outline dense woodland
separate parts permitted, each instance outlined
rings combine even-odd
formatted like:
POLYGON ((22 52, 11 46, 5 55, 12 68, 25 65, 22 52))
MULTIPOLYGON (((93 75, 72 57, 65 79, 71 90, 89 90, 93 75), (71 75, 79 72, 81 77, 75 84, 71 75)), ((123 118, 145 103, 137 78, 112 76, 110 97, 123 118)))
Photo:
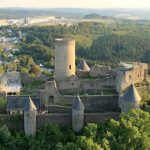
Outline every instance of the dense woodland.
POLYGON ((84 22, 75 25, 67 26, 60 26, 62 25, 54 26, 42 26, 24 27, 20 28, 14 27, 13 30, 16 35, 18 30, 21 30, 25 35, 22 42, 19 46, 21 50, 19 54, 26 54, 33 57, 34 61, 42 61, 45 65, 50 66, 54 66, 54 48, 55 38, 62 37, 72 37, 76 39, 76 50, 77 58, 83 57, 89 61, 114 65, 118 64, 121 61, 139 61, 146 62, 150 64, 150 58, 149 60, 150 54, 150 28, 149 23, 136 24, 134 23, 125 24, 123 23, 112 23, 108 24, 102 23, 96 23, 84 22))
MULTIPOLYGON (((21 50, 15 54, 19 59, 26 58, 25 60, 29 60, 33 59, 36 65, 40 63, 47 67, 54 68, 54 52, 55 38, 66 37, 70 37, 75 38, 76 42, 76 52, 77 56, 76 59, 76 63, 79 63, 80 58, 84 58, 88 61, 89 65, 96 63, 108 65, 115 67, 119 64, 120 61, 138 61, 145 62, 150 64, 150 21, 140 21, 142 22, 115 20, 117 21, 104 23, 88 22, 82 22, 74 25, 66 26, 68 25, 61 26, 63 25, 49 26, 39 26, 17 27, 13 26, 9 27, 0 27, 3 30, 8 29, 12 29, 12 36, 19 36, 18 31, 22 32, 23 37, 20 44, 16 46, 21 50)), ((24 72, 30 72, 34 64, 26 62, 24 65, 17 67, 19 71, 24 72)), ((5 54, 1 56, 5 58, 5 54)), ((6 70, 8 66, 6 66, 6 70)))

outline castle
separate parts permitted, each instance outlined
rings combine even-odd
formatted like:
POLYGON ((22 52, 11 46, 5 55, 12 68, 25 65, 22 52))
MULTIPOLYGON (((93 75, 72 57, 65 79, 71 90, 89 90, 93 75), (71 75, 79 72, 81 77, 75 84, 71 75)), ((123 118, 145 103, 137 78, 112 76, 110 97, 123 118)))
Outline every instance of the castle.
MULTIPOLYGON (((75 40, 70 38, 64 38, 60 39, 56 39, 55 44, 55 60, 54 79, 46 81, 45 88, 37 91, 37 96, 40 100, 45 113, 56 115, 60 119, 64 115, 66 118, 69 117, 69 123, 71 114, 71 121, 74 131, 78 132, 82 129, 85 123, 90 122, 100 122, 99 117, 105 120, 109 116, 115 118, 117 113, 118 115, 121 111, 126 112, 132 109, 140 108, 140 104, 141 98, 134 84, 136 83, 140 83, 144 80, 148 73, 148 65, 144 63, 133 62, 127 63, 121 63, 118 68, 113 68, 96 64, 90 67, 83 58, 76 68, 75 61, 75 40)), ((24 107, 24 129, 27 136, 31 135, 35 135, 37 126, 38 123, 44 121, 41 119, 45 115, 48 121, 50 116, 43 114, 39 114, 44 112, 37 111, 36 106, 31 97, 29 97, 24 107)))
MULTIPOLYGON (((48 81, 46 83, 45 89, 38 91, 38 95, 42 102, 43 106, 50 112, 53 105, 59 108, 59 106, 72 106, 72 125, 73 129, 77 132, 83 128, 84 122, 84 113, 87 112, 99 113, 104 112, 117 112, 121 111, 126 112, 132 109, 140 108, 141 97, 133 84, 142 82, 148 73, 148 68, 147 64, 141 63, 122 63, 119 69, 112 69, 109 67, 104 66, 96 65, 89 67, 84 59, 78 64, 77 69, 75 66, 75 39, 65 38, 62 39, 56 39, 55 50, 55 63, 54 80, 48 81), (110 91, 114 91, 114 94, 110 93, 106 93, 110 91), (76 94, 80 94, 80 96, 76 94)), ((55 110, 52 112, 55 113, 55 110)), ((35 133, 35 130, 32 131, 35 133)))
MULTIPOLYGON (((46 83, 45 89, 41 90, 37 92, 38 95, 42 101, 42 104, 48 106, 52 104, 71 105, 74 97, 79 93, 85 106, 93 108, 96 107, 100 109, 106 106, 100 104, 101 98, 107 95, 111 97, 114 96, 122 95, 131 84, 140 83, 144 80, 148 73, 148 65, 144 63, 138 63, 134 62, 126 63, 121 63, 119 68, 113 69, 109 67, 105 66, 98 65, 96 64, 90 67, 89 67, 84 59, 78 64, 77 69, 75 66, 75 40, 67 38, 63 39, 56 39, 55 50, 55 63, 54 80, 48 81, 46 83), (96 97, 99 99, 95 104, 93 98, 96 97)), ((110 110, 116 109, 114 106, 114 108, 110 106, 110 110)))

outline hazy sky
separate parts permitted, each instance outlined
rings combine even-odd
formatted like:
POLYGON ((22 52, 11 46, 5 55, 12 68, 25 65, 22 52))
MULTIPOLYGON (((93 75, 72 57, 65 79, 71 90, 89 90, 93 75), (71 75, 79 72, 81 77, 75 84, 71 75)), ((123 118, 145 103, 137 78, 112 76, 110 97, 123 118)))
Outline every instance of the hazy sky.
POLYGON ((68 7, 91 8, 150 8, 150 0, 0 0, 0 7, 41 7, 45 8, 50 7, 48 8, 63 7, 68 7))

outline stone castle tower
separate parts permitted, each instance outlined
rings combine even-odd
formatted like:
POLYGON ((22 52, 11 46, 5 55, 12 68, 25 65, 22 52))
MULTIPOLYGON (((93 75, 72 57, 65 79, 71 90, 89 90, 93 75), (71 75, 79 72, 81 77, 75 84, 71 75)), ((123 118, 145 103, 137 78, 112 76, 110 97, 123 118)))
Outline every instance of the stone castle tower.
POLYGON ((73 75, 75 75, 75 68, 76 70, 75 65, 75 40, 70 38, 63 38, 59 39, 56 39, 55 42, 55 79, 56 81, 59 80, 69 77, 73 75))
POLYGON ((74 100, 72 108, 72 127, 75 132, 78 132, 83 128, 84 124, 84 106, 79 96, 74 100))
POLYGON ((32 100, 30 96, 29 97, 29 98, 27 102, 24 107, 24 127, 25 135, 28 136, 32 136, 30 135, 34 136, 36 133, 36 119, 37 109, 32 100))
POLYGON ((82 59, 79 64, 78 63, 77 69, 85 71, 90 71, 90 68, 84 59, 82 59))
POLYGON ((121 102, 121 111, 123 112, 127 112, 133 109, 140 109, 140 106, 141 98, 139 94, 134 85, 135 84, 131 84, 123 96, 122 95, 121 102))

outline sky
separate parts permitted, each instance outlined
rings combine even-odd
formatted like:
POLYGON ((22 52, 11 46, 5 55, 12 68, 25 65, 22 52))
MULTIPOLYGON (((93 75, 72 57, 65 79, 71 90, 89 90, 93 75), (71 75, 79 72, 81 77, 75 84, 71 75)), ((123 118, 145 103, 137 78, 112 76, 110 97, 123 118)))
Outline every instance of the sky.
POLYGON ((0 7, 29 7, 46 8, 57 8, 61 7, 78 8, 150 8, 150 0, 0 0, 0 7))

